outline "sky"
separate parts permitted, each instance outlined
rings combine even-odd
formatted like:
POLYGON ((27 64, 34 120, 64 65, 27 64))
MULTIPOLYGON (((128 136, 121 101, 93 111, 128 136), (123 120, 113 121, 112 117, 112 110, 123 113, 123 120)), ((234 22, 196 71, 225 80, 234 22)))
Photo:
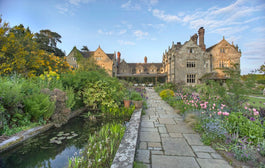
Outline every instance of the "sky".
POLYGON ((162 62, 162 56, 166 49, 174 43, 188 41, 193 34, 198 33, 198 28, 205 27, 205 44, 207 48, 221 41, 224 37, 230 43, 238 44, 242 52, 241 61, 241 74, 247 74, 265 64, 265 0, 0 0, 0 11, 3 21, 8 22, 11 27, 21 24, 29 28, 34 34, 41 30, 46 29, 56 32, 62 36, 61 41, 57 46, 61 49, 68 55, 74 46, 81 50, 82 46, 87 46, 90 51, 94 51, 100 46, 106 53, 121 52, 121 59, 125 59, 126 62, 144 62, 144 57, 148 56, 148 62, 162 62))

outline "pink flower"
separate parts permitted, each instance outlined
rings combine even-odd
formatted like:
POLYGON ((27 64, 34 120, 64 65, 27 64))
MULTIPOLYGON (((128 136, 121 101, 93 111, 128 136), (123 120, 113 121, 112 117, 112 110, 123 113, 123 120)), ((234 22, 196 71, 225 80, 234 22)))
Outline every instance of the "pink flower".
POLYGON ((249 107, 245 106, 245 110, 249 109, 247 108, 249 107))
POLYGON ((216 114, 221 115, 223 113, 220 111, 216 114))
POLYGON ((256 112, 256 110, 257 109, 253 108, 253 112, 256 112))
POLYGON ((227 112, 223 112, 223 115, 228 116, 230 114, 227 112))
POLYGON ((215 107, 216 105, 214 102, 213 106, 215 107))
POLYGON ((204 114, 204 112, 200 112, 203 114, 204 114))
POLYGON ((215 109, 214 105, 212 108, 213 109, 215 109))
POLYGON ((220 108, 223 109, 223 107, 220 108))
POLYGON ((252 113, 256 116, 260 114, 259 113, 258 111, 254 111, 254 113, 252 113))

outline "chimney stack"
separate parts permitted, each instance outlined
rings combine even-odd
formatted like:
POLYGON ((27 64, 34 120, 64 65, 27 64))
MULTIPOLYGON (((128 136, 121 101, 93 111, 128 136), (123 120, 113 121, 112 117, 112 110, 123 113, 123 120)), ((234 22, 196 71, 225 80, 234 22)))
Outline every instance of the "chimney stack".
POLYGON ((199 37, 199 46, 204 52, 206 49, 206 47, 204 43, 204 38, 205 30, 202 26, 198 31, 199 37))
POLYGON ((193 40, 196 45, 197 45, 197 42, 198 36, 199 35, 195 34, 191 37, 192 42, 193 40))
POLYGON ((144 60, 145 65, 147 62, 147 57, 145 55, 144 60))
POLYGON ((121 54, 120 52, 117 52, 117 60, 118 64, 120 64, 120 60, 121 54))

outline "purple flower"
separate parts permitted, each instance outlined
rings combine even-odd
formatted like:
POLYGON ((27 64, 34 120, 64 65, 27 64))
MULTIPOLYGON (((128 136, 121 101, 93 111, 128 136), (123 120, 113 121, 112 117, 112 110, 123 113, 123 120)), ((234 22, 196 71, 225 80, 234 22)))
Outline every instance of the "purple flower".
POLYGON ((251 117, 250 119, 251 121, 255 121, 255 118, 251 117))

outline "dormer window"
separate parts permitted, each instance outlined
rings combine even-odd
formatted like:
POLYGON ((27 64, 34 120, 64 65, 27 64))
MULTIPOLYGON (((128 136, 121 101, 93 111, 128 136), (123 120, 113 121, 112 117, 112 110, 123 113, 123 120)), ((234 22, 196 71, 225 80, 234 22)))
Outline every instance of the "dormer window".
POLYGON ((220 48, 220 53, 225 53, 225 48, 220 48))
POLYGON ((192 47, 191 49, 190 47, 189 53, 193 53, 192 47))
POLYGON ((71 59, 74 61, 76 61, 76 58, 74 57, 71 59))

